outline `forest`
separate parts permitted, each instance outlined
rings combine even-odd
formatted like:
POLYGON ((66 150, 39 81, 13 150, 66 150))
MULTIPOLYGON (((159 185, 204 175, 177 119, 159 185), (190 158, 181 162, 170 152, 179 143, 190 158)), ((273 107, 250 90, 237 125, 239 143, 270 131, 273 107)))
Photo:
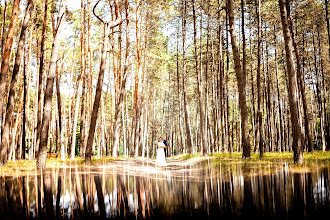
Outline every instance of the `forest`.
POLYGON ((167 155, 194 154, 209 155, 220 152, 231 153, 239 152, 246 159, 251 158, 251 153, 258 153, 261 159, 265 152, 292 152, 295 163, 303 163, 303 152, 326 151, 330 149, 330 96, 328 91, 330 83, 330 27, 328 1, 308 0, 254 0, 166 0, 162 1, 148 0, 83 0, 79 1, 53 0, 3 0, 1 4, 0 54, 1 58, 0 87, 1 141, 0 162, 2 166, 13 160, 35 160, 38 169, 45 169, 47 157, 55 157, 64 160, 80 157, 89 163, 92 158, 115 157, 155 158, 158 138, 162 136, 168 141, 167 155))
POLYGON ((62 0, 0 0, 0 219, 89 219, 204 219, 265 217, 304 218, 324 217, 330 214, 330 21, 328 0, 62 0))

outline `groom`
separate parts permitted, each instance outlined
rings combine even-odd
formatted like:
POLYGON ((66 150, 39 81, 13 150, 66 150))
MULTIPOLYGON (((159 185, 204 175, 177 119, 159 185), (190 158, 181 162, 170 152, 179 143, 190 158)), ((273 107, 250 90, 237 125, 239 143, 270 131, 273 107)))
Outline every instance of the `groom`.
POLYGON ((166 142, 165 136, 162 136, 163 142, 166 147, 166 148, 164 148, 165 153, 165 157, 167 157, 167 140, 166 142))

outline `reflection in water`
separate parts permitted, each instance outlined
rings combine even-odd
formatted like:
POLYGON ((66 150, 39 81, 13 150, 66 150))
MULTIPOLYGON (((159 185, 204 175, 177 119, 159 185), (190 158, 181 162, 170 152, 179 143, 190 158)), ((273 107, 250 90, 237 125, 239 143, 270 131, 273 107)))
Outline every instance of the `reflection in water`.
POLYGON ((98 216, 104 218, 147 218, 161 216, 174 218, 184 216, 205 216, 211 218, 221 216, 234 216, 238 217, 259 216, 311 216, 328 214, 330 210, 330 203, 329 169, 325 168, 306 173, 293 173, 287 166, 273 167, 268 167, 264 165, 255 166, 240 164, 215 164, 210 161, 187 165, 178 161, 169 161, 167 168, 156 168, 154 163, 136 160, 137 161, 119 161, 114 163, 90 167, 86 166, 62 167, 54 168, 43 173, 31 172, 24 176, 6 176, 0 177, 0 216, 11 217, 40 218, 48 217, 73 218, 82 218, 98 216))

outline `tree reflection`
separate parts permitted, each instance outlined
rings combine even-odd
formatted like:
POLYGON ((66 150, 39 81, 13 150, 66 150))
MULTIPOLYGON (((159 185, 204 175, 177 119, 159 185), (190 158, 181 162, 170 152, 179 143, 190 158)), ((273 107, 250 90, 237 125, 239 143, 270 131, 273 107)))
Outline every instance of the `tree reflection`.
POLYGON ((323 168, 314 172, 304 173, 291 172, 287 167, 268 168, 263 166, 251 167, 239 164, 215 165, 209 162, 199 163, 189 166, 182 164, 173 164, 161 170, 149 165, 141 164, 137 161, 131 164, 126 162, 98 167, 71 166, 47 170, 42 173, 31 172, 23 176, 8 176, 0 178, 0 183, 4 186, 0 190, 0 215, 6 217, 12 217, 39 218, 55 216, 62 218, 82 218, 96 216, 103 218, 147 218, 159 216, 178 217, 186 216, 215 218, 219 216, 308 216, 321 215, 329 212, 329 197, 330 193, 329 178, 329 169, 323 168))

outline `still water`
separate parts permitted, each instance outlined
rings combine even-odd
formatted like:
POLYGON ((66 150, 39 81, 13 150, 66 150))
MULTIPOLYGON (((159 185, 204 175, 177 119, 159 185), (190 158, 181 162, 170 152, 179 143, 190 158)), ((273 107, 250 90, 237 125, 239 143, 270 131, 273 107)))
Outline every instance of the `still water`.
POLYGON ((43 173, 32 171, 20 176, 0 176, 0 213, 1 219, 24 218, 63 218, 67 219, 78 218, 121 218, 132 219, 155 218, 159 219, 164 218, 178 219, 195 217, 209 219, 219 218, 219 216, 230 218, 242 218, 254 216, 276 217, 287 218, 301 216, 312 217, 330 215, 330 170, 326 168, 315 169, 311 172, 294 172, 285 164, 273 166, 263 164, 255 165, 250 165, 243 163, 233 163, 210 160, 189 163, 175 160, 168 161, 168 166, 164 168, 156 167, 154 161, 132 160, 124 160, 115 162, 89 166, 82 166, 66 165, 49 169, 43 173))

